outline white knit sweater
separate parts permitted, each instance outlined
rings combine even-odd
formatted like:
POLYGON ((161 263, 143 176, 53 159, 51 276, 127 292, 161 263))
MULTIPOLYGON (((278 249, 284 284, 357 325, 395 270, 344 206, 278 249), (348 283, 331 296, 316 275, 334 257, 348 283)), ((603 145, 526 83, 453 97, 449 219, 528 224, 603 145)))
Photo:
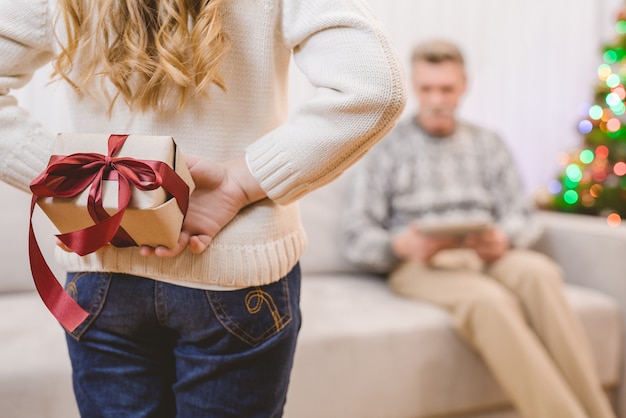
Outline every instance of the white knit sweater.
MULTIPOLYGON (((361 0, 231 0, 223 4, 223 22, 232 44, 222 68, 227 87, 226 93, 213 87, 208 98, 195 99, 182 114, 133 113, 119 100, 111 118, 107 117, 107 104, 71 96, 67 110, 73 123, 73 132, 172 135, 184 153, 215 161, 224 161, 245 154, 251 170, 269 198, 243 210, 214 240, 208 250, 199 256, 186 252, 173 259, 140 256, 136 248, 119 249, 109 246, 85 257, 57 250, 57 258, 67 271, 102 271, 127 273, 203 288, 216 286, 235 287, 268 284, 284 276, 295 265, 305 246, 306 238, 300 223, 296 199, 334 179, 366 152, 391 129, 403 109, 406 96, 401 66, 384 31, 361 0), (292 54, 298 66, 316 88, 315 94, 290 120, 286 119, 288 68, 292 54)), ((31 180, 44 168, 49 156, 54 135, 20 108, 10 91, 25 85, 35 70, 53 58, 55 49, 52 24, 55 7, 45 0, 0 0, 0 179, 26 191, 31 180)))

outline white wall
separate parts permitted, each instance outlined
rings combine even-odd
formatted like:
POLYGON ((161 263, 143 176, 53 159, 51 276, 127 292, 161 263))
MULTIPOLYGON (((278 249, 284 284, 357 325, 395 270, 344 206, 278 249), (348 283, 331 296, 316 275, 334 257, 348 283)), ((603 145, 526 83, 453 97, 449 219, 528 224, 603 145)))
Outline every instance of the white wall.
MULTIPOLYGON (((411 49, 416 42, 433 37, 443 37, 457 42, 464 50, 470 76, 470 87, 461 109, 461 116, 489 127, 500 133, 510 146, 521 168, 529 192, 551 180, 559 168, 556 158, 558 153, 579 145, 582 140, 575 129, 580 119, 579 109, 592 95, 596 68, 601 62, 600 47, 604 41, 613 39, 613 28, 616 11, 623 2, 618 0, 368 0, 373 10, 387 28, 408 70, 411 49)), ((292 94, 294 106, 305 93, 304 80, 296 76, 296 87, 292 94)), ((406 110, 407 116, 416 110, 412 100, 406 110)))

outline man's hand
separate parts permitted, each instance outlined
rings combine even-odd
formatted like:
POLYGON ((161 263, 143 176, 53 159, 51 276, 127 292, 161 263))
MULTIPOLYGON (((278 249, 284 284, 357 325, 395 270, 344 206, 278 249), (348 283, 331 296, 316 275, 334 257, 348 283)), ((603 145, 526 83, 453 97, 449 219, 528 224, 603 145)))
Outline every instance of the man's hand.
POLYGON ((451 248, 455 248, 459 246, 459 242, 456 238, 430 236, 421 234, 417 226, 413 224, 405 230, 394 237, 392 241, 392 247, 395 254, 400 260, 408 260, 422 262, 420 263, 428 262, 435 254, 444 249, 451 248))
POLYGON ((180 237, 177 246, 173 248, 142 246, 140 250, 142 255, 155 255, 163 257, 172 257, 177 255, 188 247, 194 254, 200 254, 207 248, 212 240, 237 214, 244 207, 256 201, 263 199, 266 195, 248 169, 244 157, 224 162, 212 162, 190 157, 186 157, 187 164, 195 184, 195 188, 190 197, 189 208, 184 221, 180 237))
POLYGON ((492 227, 484 231, 470 235, 463 242, 463 246, 473 249, 478 255, 482 259, 486 262, 491 262, 497 260, 507 252, 510 248, 510 241, 504 232, 497 228, 492 227))

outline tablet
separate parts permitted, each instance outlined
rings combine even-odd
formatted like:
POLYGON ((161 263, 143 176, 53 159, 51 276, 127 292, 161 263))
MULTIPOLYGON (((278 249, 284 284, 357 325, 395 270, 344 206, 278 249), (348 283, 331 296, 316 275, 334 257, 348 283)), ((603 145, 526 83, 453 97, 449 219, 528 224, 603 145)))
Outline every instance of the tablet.
POLYGON ((451 222, 430 223, 417 223, 417 228, 420 233, 427 235, 440 236, 461 237, 486 230, 491 224, 491 223, 484 221, 449 221, 451 222))

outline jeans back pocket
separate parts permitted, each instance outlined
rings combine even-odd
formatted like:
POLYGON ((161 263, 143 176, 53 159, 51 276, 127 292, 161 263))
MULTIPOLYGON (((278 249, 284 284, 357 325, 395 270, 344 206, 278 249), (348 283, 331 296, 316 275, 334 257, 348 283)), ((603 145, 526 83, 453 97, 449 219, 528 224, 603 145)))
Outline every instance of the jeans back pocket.
POLYGON ((206 291, 209 302, 215 315, 225 329, 240 340, 252 346, 257 346, 285 328, 292 321, 291 297, 296 295, 290 295, 288 279, 289 275, 277 282, 263 286, 258 286, 232 291, 206 291))
POLYGON ((111 281, 112 273, 88 273, 82 272, 80 273, 68 273, 65 288, 67 292, 89 315, 70 335, 77 340, 81 337, 97 317, 104 305, 111 281))

